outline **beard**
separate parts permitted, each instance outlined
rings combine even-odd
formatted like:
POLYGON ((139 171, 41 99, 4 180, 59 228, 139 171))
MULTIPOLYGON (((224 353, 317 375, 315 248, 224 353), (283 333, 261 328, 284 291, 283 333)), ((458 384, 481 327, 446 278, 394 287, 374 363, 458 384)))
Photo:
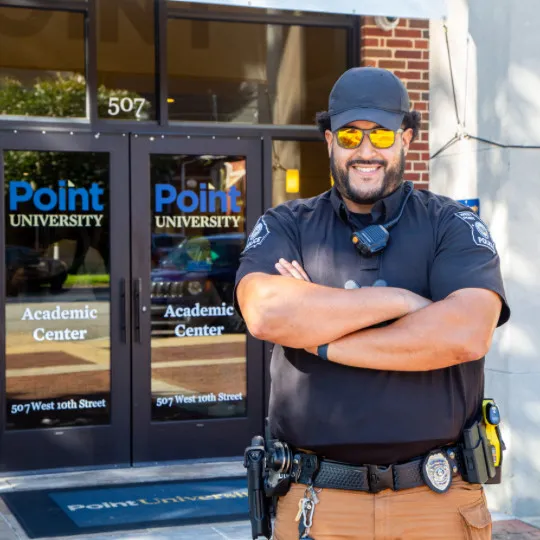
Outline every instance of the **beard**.
POLYGON ((401 149, 398 162, 394 166, 389 166, 387 161, 381 160, 351 160, 347 161, 344 168, 339 168, 335 162, 333 152, 330 157, 330 165, 331 173, 337 189, 341 196, 357 204, 373 204, 379 200, 385 198, 396 190, 402 184, 405 167, 405 154, 403 149, 401 149), (374 189, 368 193, 360 193, 354 189, 349 177, 348 169, 354 165, 375 165, 373 164, 381 165, 384 169, 385 174, 382 182, 379 188, 374 189))

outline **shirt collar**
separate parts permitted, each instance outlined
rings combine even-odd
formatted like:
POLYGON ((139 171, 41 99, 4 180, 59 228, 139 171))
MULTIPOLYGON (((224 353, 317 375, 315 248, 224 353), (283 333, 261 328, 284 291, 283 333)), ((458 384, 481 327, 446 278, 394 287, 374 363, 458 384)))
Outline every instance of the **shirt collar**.
MULTIPOLYGON (((391 194, 375 203, 372 208, 371 214, 374 224, 382 219, 389 222, 396 215, 406 194, 405 184, 407 183, 403 182, 398 189, 391 194)), ((350 213, 345 204, 335 185, 331 188, 330 198, 333 208, 336 213, 345 223, 349 223, 351 219, 350 213)))

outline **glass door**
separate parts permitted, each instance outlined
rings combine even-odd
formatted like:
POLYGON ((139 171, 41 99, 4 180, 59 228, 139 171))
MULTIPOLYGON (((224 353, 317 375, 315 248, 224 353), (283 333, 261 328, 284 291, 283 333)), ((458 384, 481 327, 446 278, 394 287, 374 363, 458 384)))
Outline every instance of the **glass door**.
POLYGON ((171 136, 159 139, 151 136, 133 136, 131 142, 132 195, 133 341, 133 461, 140 462, 240 455, 253 434, 261 431, 263 422, 263 344, 249 337, 243 322, 236 312, 233 303, 234 282, 240 254, 245 244, 246 234, 254 224, 262 209, 261 142, 253 139, 218 139, 171 136))
POLYGON ((128 317, 130 297, 125 288, 129 278, 129 138, 105 135, 17 132, 0 135, 0 178, 3 182, 0 202, 3 214, 0 220, 0 267, 4 271, 0 286, 0 374, 3 392, 0 402, 0 422, 2 433, 0 448, 0 470, 46 469, 129 463, 130 407, 130 330, 128 317))

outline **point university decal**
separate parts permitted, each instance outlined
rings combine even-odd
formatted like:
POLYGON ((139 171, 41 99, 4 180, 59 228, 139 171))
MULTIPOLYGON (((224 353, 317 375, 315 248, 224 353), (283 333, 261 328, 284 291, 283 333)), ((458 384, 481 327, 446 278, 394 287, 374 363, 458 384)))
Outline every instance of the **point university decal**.
POLYGON ((454 214, 471 228, 472 238, 475 244, 481 247, 484 247, 496 254, 496 248, 487 227, 479 217, 478 215, 470 211, 461 211, 454 214))
POLYGON ((257 222, 250 235, 247 241, 244 251, 245 252, 254 247, 259 247, 270 233, 267 225, 263 217, 260 217, 257 222))

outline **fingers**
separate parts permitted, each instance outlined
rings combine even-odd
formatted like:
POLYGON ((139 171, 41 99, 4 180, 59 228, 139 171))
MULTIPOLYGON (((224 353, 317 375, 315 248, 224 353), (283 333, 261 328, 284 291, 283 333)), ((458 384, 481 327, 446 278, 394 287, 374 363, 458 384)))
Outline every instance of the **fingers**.
POLYGON ((294 277, 289 274, 289 273, 280 263, 276 263, 275 266, 276 270, 278 271, 280 275, 287 277, 294 277))
POLYGON ((304 279, 300 272, 298 271, 297 267, 285 260, 286 259, 281 258, 278 263, 285 268, 289 274, 291 276, 295 278, 296 279, 302 280, 304 279))
POLYGON ((302 277, 298 271, 293 265, 284 259, 282 257, 276 265, 275 263, 275 267, 282 276, 288 277, 292 277, 296 279, 302 280, 302 277))
POLYGON ((281 258, 275 265, 276 270, 283 276, 288 277, 292 277, 299 280, 310 281, 309 277, 307 275, 304 270, 301 266, 296 260, 292 264, 285 260, 286 259, 281 258))
POLYGON ((293 261, 292 264, 294 268, 298 271, 304 280, 309 282, 311 280, 310 279, 307 274, 303 268, 297 261, 293 261))

